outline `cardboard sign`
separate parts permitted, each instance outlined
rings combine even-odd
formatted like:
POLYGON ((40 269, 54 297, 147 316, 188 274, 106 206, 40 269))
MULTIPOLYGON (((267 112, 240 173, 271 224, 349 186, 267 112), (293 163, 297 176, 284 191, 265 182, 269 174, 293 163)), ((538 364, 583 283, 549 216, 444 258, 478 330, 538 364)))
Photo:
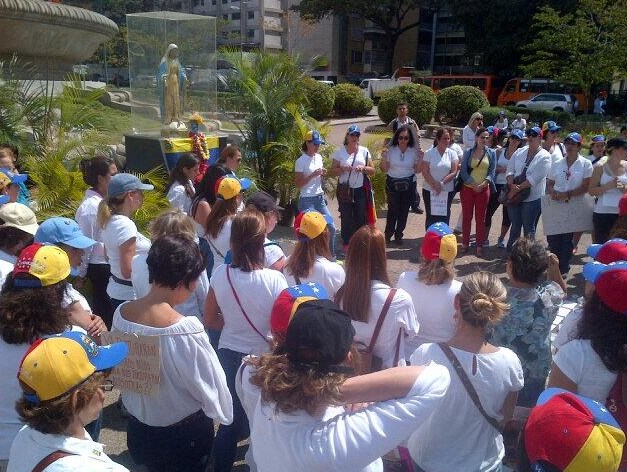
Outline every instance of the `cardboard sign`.
POLYGON ((103 344, 109 344, 115 342, 126 342, 129 348, 129 354, 123 363, 117 366, 112 370, 111 379, 115 387, 123 391, 129 391, 145 395, 154 395, 158 393, 160 381, 160 345, 159 336, 140 336, 117 332, 108 332, 100 334, 103 344))
POLYGON ((436 216, 447 216, 448 195, 448 191, 442 191, 437 195, 434 190, 430 194, 430 205, 431 215, 436 216))
POLYGON ((593 229, 592 216, 594 205, 594 200, 587 195, 573 197, 567 202, 554 200, 548 195, 544 195, 541 200, 542 214, 542 222, 545 235, 550 235, 589 231, 593 229))

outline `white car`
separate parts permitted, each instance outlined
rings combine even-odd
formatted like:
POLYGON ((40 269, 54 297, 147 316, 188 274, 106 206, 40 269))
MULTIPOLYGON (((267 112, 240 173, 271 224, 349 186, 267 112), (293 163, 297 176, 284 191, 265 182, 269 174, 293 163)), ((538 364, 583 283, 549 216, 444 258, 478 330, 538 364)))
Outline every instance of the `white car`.
POLYGON ((533 97, 530 99, 517 102, 515 106, 519 107, 537 109, 545 109, 570 113, 576 113, 578 106, 578 101, 573 95, 569 94, 547 93, 543 93, 533 97))

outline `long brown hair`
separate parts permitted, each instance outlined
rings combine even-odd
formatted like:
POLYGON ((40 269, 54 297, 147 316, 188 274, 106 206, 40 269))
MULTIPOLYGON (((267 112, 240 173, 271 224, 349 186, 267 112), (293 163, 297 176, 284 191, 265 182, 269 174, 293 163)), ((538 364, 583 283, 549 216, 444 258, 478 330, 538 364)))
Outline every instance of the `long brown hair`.
POLYGON ((332 258, 329 248, 329 232, 326 228, 321 234, 312 239, 299 239, 296 244, 293 252, 286 264, 284 270, 290 273, 296 278, 306 278, 310 273, 317 257, 320 256, 330 259, 332 258))
POLYGON ((173 170, 172 169, 168 184, 166 188, 166 192, 169 191, 172 186, 179 183, 183 186, 188 197, 193 199, 195 195, 194 187, 185 174, 184 171, 192 168, 199 164, 199 159, 193 153, 184 153, 179 158, 173 170))
POLYGON ((374 227, 367 225, 356 231, 350 240, 345 263, 346 280, 344 284, 339 290, 336 297, 336 301, 350 316, 353 320, 367 322, 370 308, 371 294, 371 281, 377 280, 391 286, 391 284, 387 270, 387 261, 384 235, 374 227))
POLYGON ((238 197, 233 197, 233 198, 226 200, 218 198, 212 207, 206 221, 205 226, 206 231, 212 238, 216 238, 227 220, 235 216, 237 212, 238 204, 238 197))
POLYGON ((262 268, 264 264, 264 250, 265 232, 266 226, 263 214, 257 210, 252 209, 248 209, 235 216, 232 223, 230 241, 232 256, 232 266, 236 267, 245 272, 250 272, 262 268))

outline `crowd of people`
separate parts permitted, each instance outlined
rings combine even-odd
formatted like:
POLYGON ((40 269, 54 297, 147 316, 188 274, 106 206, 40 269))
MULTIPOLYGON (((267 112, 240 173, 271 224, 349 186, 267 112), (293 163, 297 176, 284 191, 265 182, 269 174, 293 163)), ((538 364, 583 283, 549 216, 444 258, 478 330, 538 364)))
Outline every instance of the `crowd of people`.
POLYGON ((399 103, 390 141, 379 159, 360 143, 361 128, 351 125, 327 169, 318 148, 326 142, 317 130, 307 130, 294 169, 294 182, 300 193, 291 255, 270 239, 281 210, 272 194, 251 190, 252 181, 236 176, 243 154, 230 144, 197 183, 201 162, 192 154, 183 154, 172 171, 166 194, 171 205, 150 223, 147 236, 139 232, 133 217, 154 187, 121 170, 110 157, 99 155, 80 163, 88 189, 74 219, 54 217, 41 221, 19 197, 26 176, 14 166, 0 169, 4 197, 0 206, 0 471, 128 470, 110 459, 99 442, 105 394, 116 386, 109 376, 129 355, 127 343, 102 343, 106 330, 159 340, 159 390, 148 394, 122 388, 118 405, 127 419, 127 446, 134 463, 150 471, 231 471, 241 438, 250 438, 245 460, 252 471, 383 471, 383 456, 408 472, 503 471, 514 464, 518 471, 624 471, 627 377, 627 238, 627 139, 594 136, 589 157, 581 156, 582 137, 573 131, 559 143, 557 123, 523 129, 509 126, 503 114, 493 126, 484 127, 481 114, 475 112, 463 132, 463 148, 454 142, 452 128, 438 128, 432 147, 424 151, 406 103, 399 103), (543 198, 566 202, 594 195, 592 261, 584 265, 585 294, 551 341, 552 325, 568 291, 564 278, 581 234, 574 231, 535 239, 543 198), (402 245, 410 210, 421 213, 417 174, 422 173, 425 232, 416 255, 417 269, 391 279, 386 252, 388 245, 402 245), (506 262, 507 280, 483 270, 459 278, 455 269, 457 254, 469 252, 474 219, 476 255, 482 256, 499 206, 503 206, 498 245, 506 262), (384 232, 369 222, 370 178, 378 167, 384 174, 388 208, 384 232), (338 178, 339 222, 334 222, 323 188, 326 175, 338 178), (449 225, 453 198, 458 191, 461 199, 461 240, 449 225), (508 450, 503 430, 519 425, 515 452, 508 450))

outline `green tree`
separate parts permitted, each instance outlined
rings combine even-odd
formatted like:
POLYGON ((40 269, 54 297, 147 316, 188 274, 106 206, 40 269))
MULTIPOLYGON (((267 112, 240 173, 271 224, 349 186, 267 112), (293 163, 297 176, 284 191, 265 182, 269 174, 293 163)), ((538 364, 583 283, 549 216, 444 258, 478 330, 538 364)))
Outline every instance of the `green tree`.
POLYGON ((392 52, 386 56, 386 69, 392 73, 393 59, 393 52, 400 36, 405 32, 417 27, 419 22, 417 15, 415 21, 408 21, 408 13, 417 11, 420 7, 431 4, 433 0, 341 0, 302 0, 299 5, 292 6, 292 10, 298 12, 305 21, 317 22, 329 16, 340 16, 355 15, 371 22, 383 30, 385 34, 382 39, 387 43, 387 50, 392 52))
MULTIPOLYGON (((562 13, 551 7, 543 7, 534 17, 533 40, 526 48, 526 54, 523 58, 525 65, 521 68, 526 74, 551 78, 578 85, 583 89, 588 103, 592 86, 612 81, 616 73, 624 73, 627 69, 627 0, 580 0, 574 12, 562 13)), ((587 102, 584 109, 588 109, 587 102)))

